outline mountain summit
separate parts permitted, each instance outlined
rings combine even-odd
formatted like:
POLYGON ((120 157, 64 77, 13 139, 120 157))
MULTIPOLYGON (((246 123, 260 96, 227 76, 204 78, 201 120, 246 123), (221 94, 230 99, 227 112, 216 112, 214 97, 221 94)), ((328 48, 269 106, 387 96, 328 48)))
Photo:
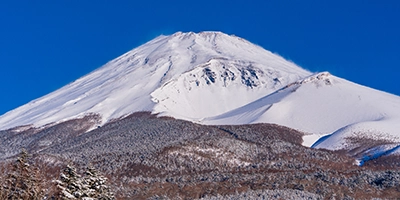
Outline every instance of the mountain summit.
POLYGON ((361 163, 377 155, 400 152, 400 97, 359 85, 332 75, 327 72, 313 74, 275 54, 238 37, 218 32, 183 33, 178 32, 169 36, 160 36, 149 42, 140 46, 109 62, 100 68, 60 89, 0 116, 0 130, 13 128, 14 132, 29 127, 47 127, 69 120, 96 115, 92 129, 111 121, 119 119, 136 112, 147 111, 160 116, 169 116, 198 123, 217 125, 263 123, 274 123, 304 132, 303 145, 335 150, 346 149, 359 159, 361 163))
POLYGON ((9 112, 0 117, 0 130, 23 125, 31 125, 38 127, 92 114, 100 115, 101 119, 96 125, 101 125, 111 120, 139 111, 150 111, 154 113, 159 113, 181 119, 192 120, 215 116, 244 105, 271 93, 288 84, 311 74, 303 69, 277 55, 272 53, 241 38, 218 32, 183 33, 178 32, 169 36, 160 36, 141 46, 130 51, 106 64, 100 68, 60 89, 9 112))

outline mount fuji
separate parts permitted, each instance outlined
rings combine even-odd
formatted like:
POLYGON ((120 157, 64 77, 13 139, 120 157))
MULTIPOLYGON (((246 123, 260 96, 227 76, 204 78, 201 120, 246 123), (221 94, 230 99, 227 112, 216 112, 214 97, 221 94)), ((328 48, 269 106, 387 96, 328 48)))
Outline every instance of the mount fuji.
POLYGON ((160 36, 122 55, 89 74, 47 95, 6 113, 0 117, 0 130, 11 129, 19 131, 32 127, 38 128, 52 126, 71 119, 82 118, 88 115, 98 115, 99 117, 92 129, 135 112, 148 111, 161 116, 168 116, 203 124, 218 125, 264 123, 274 123, 304 132, 303 145, 334 150, 345 149, 349 150, 360 149, 353 154, 362 162, 374 155, 397 152, 400 142, 400 97, 359 85, 332 75, 327 72, 314 74, 279 56, 241 38, 219 32, 183 33, 179 32, 169 36, 160 36))
POLYGON ((93 113, 101 115, 101 120, 98 125, 134 112, 143 111, 149 111, 187 120, 194 120, 218 115, 244 105, 273 92, 278 89, 290 83, 310 75, 311 73, 282 58, 243 39, 218 32, 184 33, 179 32, 169 36, 160 36, 149 42, 111 61, 102 67, 58 90, 9 112, 0 117, 0 129, 6 129, 24 125, 31 125, 38 127, 80 117, 93 113))

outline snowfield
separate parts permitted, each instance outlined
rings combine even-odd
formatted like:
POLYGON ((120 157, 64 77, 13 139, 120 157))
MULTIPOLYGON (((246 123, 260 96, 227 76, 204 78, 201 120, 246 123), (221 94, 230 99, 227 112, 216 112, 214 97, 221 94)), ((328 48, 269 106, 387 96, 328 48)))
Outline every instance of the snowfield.
POLYGON ((84 116, 91 113, 96 113, 102 115, 102 121, 97 125, 101 125, 112 119, 121 117, 134 112, 143 111, 150 111, 188 120, 196 118, 203 118, 226 112, 255 100, 301 78, 308 76, 309 72, 264 49, 236 36, 230 36, 219 32, 183 33, 179 32, 169 36, 160 36, 149 42, 128 52, 89 74, 56 91, 9 112, 0 117, 0 130, 28 124, 38 127, 48 124, 84 116))
POLYGON ((263 123, 273 123, 293 128, 305 133, 303 145, 334 150, 355 148, 369 140, 382 141, 377 145, 373 145, 360 156, 359 164, 372 155, 397 153, 400 141, 400 97, 368 88, 334 76, 327 72, 313 74, 275 54, 236 36, 230 36, 220 32, 183 33, 179 32, 169 36, 161 36, 109 62, 102 67, 60 89, 0 116, 0 130, 22 126, 18 129, 26 129, 28 125, 38 127, 54 124, 95 113, 102 117, 93 128, 137 111, 149 111, 156 114, 187 120, 203 124, 217 125, 263 123))
POLYGON ((400 98, 396 96, 359 85, 334 76, 326 72, 307 77, 306 79, 291 84, 284 88, 244 106, 220 115, 203 120, 204 124, 237 124, 260 123, 273 123, 293 128, 312 135, 304 138, 304 145, 311 146, 317 138, 328 135, 312 146, 315 147, 336 150, 345 148, 347 144, 346 138, 355 137, 364 137, 370 139, 384 139, 396 142, 400 142, 399 136, 400 120, 399 116, 400 110, 400 98))

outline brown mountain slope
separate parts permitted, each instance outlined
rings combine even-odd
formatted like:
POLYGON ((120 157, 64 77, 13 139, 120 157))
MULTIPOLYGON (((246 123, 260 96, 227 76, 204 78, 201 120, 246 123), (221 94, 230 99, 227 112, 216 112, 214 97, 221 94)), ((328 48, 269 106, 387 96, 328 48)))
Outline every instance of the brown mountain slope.
POLYGON ((206 126, 169 118, 158 118, 148 113, 136 113, 121 119, 116 120, 87 133, 88 125, 96 120, 96 116, 90 116, 41 129, 29 129, 20 131, 10 130, 0 132, 1 144, 0 158, 4 164, 23 147, 33 154, 32 165, 37 165, 50 188, 52 179, 57 179, 61 168, 67 164, 73 163, 82 169, 90 163, 109 178, 109 183, 119 199, 175 199, 179 197, 183 199, 231 199, 266 198, 323 199, 338 198, 336 199, 394 198, 400 196, 400 171, 382 165, 380 169, 376 165, 372 164, 361 167, 354 165, 354 159, 339 152, 313 149, 301 146, 301 133, 285 127, 269 124, 260 124, 236 126, 206 126))

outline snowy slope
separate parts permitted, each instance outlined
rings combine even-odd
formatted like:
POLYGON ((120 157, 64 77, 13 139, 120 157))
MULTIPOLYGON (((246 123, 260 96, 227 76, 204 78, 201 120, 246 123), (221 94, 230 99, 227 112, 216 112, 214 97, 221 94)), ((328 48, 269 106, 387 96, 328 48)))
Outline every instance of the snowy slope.
POLYGON ((386 154, 400 154, 400 97, 362 86, 334 76, 326 72, 314 75, 277 55, 270 52, 241 38, 218 32, 185 33, 179 32, 169 36, 161 36, 109 62, 100 68, 60 89, 0 116, 0 130, 23 126, 22 128, 39 127, 93 114, 100 116, 100 120, 93 127, 138 111, 145 111, 204 124, 231 124, 274 123, 299 130, 307 134, 304 138, 304 145, 335 150, 346 149, 358 158, 360 164, 369 159, 386 154))
POLYGON ((400 101, 400 97, 362 86, 334 76, 326 72, 307 77, 306 79, 291 84, 284 88, 244 106, 215 117, 205 119, 202 123, 211 124, 237 124, 260 123, 274 123, 297 129, 311 135, 305 137, 304 145, 310 146, 322 136, 328 135, 316 143, 313 147, 330 149, 334 150, 346 148, 351 148, 349 139, 354 138, 363 139, 384 140, 392 142, 400 142, 400 101))
POLYGON ((168 82, 156 90, 152 93, 153 101, 157 102, 152 112, 184 119, 198 119, 218 115, 246 104, 260 98, 281 88, 286 84, 299 79, 300 75, 264 66, 276 66, 279 64, 266 65, 240 60, 229 60, 218 58, 214 58, 192 70, 184 73, 168 82))
POLYGON ((0 116, 0 130, 23 125, 32 125, 37 127, 83 116, 93 113, 100 115, 102 119, 97 125, 103 124, 110 120, 138 111, 150 111, 183 119, 193 120, 209 117, 226 112, 249 103, 261 97, 271 93, 287 84, 310 75, 310 73, 292 63, 241 38, 218 32, 184 33, 179 32, 169 36, 161 36, 111 61, 102 67, 58 90, 0 116))

